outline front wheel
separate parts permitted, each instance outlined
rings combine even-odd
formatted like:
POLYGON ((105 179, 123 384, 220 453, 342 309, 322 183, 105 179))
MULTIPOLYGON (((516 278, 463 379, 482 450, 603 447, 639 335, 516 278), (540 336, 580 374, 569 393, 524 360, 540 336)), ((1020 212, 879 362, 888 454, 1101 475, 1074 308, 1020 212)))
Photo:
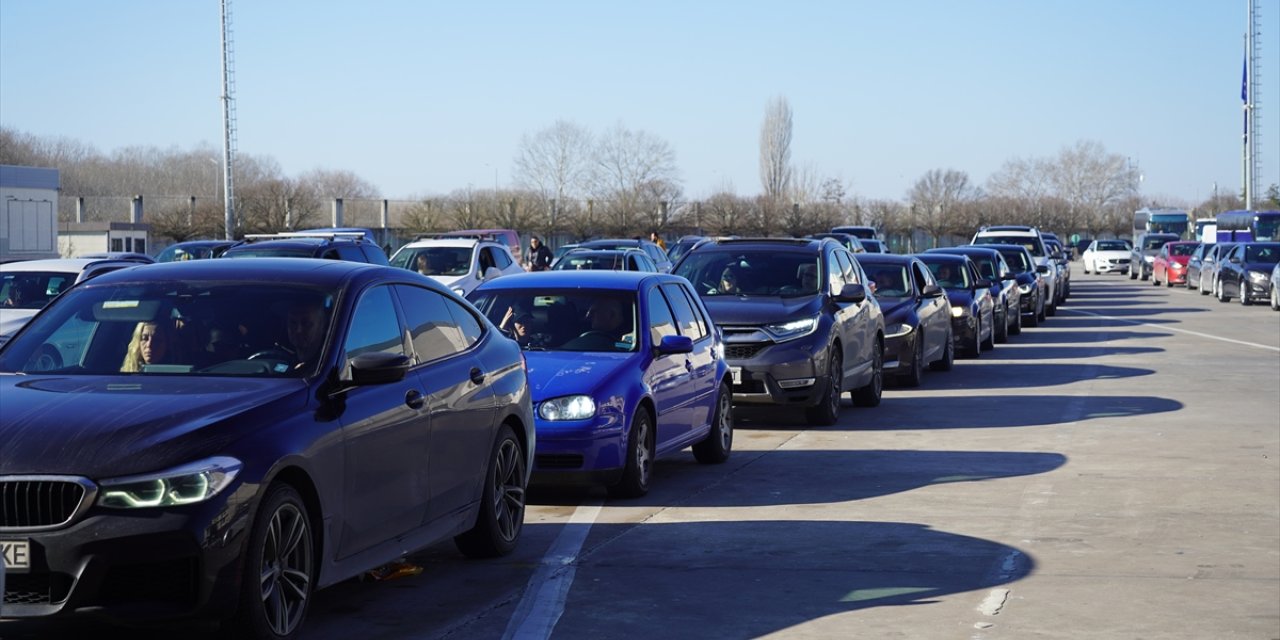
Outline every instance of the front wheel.
POLYGON ((246 567, 241 589, 239 608, 231 630, 234 636, 278 640, 296 637, 307 612, 317 573, 313 543, 312 525, 306 505, 296 490, 288 484, 273 484, 267 489, 249 540, 245 559, 246 567))
POLYGON ((731 452, 733 436, 732 393, 728 383, 722 382, 717 395, 715 411, 712 418, 710 431, 705 439, 693 445, 692 450, 696 460, 700 463, 707 464, 714 464, 721 463, 727 460, 731 452))
MULTIPOLYGON (((993 350, 995 347, 995 340, 996 334, 994 313, 993 313, 989 334, 986 340, 982 341, 980 345, 981 349, 986 350, 993 350)), ((980 331, 978 335, 981 335, 980 331)))
POLYGON ((923 326, 916 333, 916 338, 914 341, 912 359, 911 365, 907 373, 901 374, 898 378, 898 382, 903 386, 912 388, 921 386, 923 379, 924 362, 923 333, 923 326))
POLYGON ((1247 285, 1243 280, 1239 286, 1239 301, 1242 306, 1252 306, 1252 300, 1249 298, 1248 293, 1247 285))
POLYGON ((1275 283, 1272 283, 1270 287, 1270 305, 1273 311, 1280 311, 1280 291, 1275 283))
POLYGON ((1230 301, 1230 296, 1226 295, 1225 286, 1221 278, 1215 278, 1214 288, 1215 296, 1219 302, 1224 303, 1230 301))
POLYGON ((1012 335, 1020 335, 1022 331, 1022 316, 1019 302, 1019 305, 1013 309, 1012 313, 1014 314, 1013 324, 1009 329, 1009 333, 1012 335))
POLYGON ((654 455, 654 447, 652 433, 652 419, 647 410, 639 408, 633 418, 627 445, 626 462, 621 480, 608 488, 610 496, 620 498, 636 498, 644 496, 649 491, 654 455))
POLYGON ((874 407, 879 405, 881 401, 883 388, 883 342, 878 339, 873 349, 872 374, 871 380, 865 385, 851 392, 851 398, 856 407, 874 407))
POLYGON ((505 555, 513 551, 521 535, 524 519, 527 470, 525 455, 511 427, 503 424, 491 453, 479 511, 474 528, 454 537, 455 546, 465 555, 475 558, 489 558, 505 555))
POLYGON ((828 361, 827 388, 822 400, 816 405, 806 410, 806 418, 809 423, 816 426, 827 426, 835 424, 838 418, 842 392, 843 376, 842 359, 837 351, 838 345, 833 345, 829 348, 833 351, 828 361))
POLYGON ((1010 331, 1009 322, 1009 310, 1006 304, 1003 308, 1004 310, 1002 316, 996 321, 995 342, 1002 343, 1007 343, 1010 331))
POLYGON ((952 331, 949 327, 945 338, 944 349, 944 353, 942 358, 929 364, 932 371, 949 371, 953 369, 955 357, 954 336, 952 331))

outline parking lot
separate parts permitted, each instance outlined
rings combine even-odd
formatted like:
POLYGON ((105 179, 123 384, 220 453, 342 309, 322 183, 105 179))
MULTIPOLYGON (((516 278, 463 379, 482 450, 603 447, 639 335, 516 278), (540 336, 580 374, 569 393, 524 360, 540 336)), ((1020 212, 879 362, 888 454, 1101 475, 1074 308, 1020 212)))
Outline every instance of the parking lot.
MULTIPOLYGON (((739 411, 733 457, 723 466, 699 466, 687 452, 660 462, 653 490, 639 501, 612 501, 595 492, 543 491, 531 495, 524 537, 514 555, 496 561, 466 561, 447 543, 412 558, 423 574, 382 582, 347 582, 318 593, 303 638, 901 637, 906 638, 1278 638, 1280 630, 1280 313, 1114 276, 1083 276, 1077 269, 1070 301, 1047 323, 945 373, 930 372, 919 389, 889 388, 877 409, 845 407, 835 427, 805 428, 801 417, 774 410, 739 411)), ((0 637, 47 636, 49 628, 4 623, 0 637)), ((57 629, 84 638, 84 627, 57 629)))

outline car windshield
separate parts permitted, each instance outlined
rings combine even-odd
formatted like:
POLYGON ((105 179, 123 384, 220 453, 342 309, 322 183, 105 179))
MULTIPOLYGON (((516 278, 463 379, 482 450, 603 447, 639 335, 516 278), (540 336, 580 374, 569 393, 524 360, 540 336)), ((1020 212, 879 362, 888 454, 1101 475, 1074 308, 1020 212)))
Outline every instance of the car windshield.
POLYGON ((230 250, 222 256, 226 258, 246 258, 269 257, 309 258, 315 255, 314 247, 307 246, 249 246, 240 247, 230 250))
POLYGON ((673 245, 668 251, 668 259, 673 263, 677 261, 692 248, 698 241, 680 241, 673 245))
POLYGON ((938 285, 944 288, 969 288, 974 286, 967 271, 962 264, 943 262, 941 263, 925 263, 936 279, 938 285))
POLYGON ((1034 238, 1026 236, 988 236, 984 235, 979 237, 977 244, 991 244, 1014 245, 1025 247, 1033 256, 1039 257, 1044 255, 1041 245, 1034 238))
POLYGON ((42 308, 74 282, 78 274, 63 272, 33 272, 14 272, 0 274, 0 308, 37 310, 42 308))
POLYGON ((501 330, 527 350, 598 352, 633 352, 637 350, 636 292, 605 289, 540 290, 520 289, 486 289, 473 292, 469 300, 501 330))
POLYGON ((1130 247, 1125 243, 1121 241, 1099 241, 1096 246, 1096 251, 1129 251, 1130 247))
POLYGON ((623 253, 602 252, 600 253, 569 253, 553 265, 552 270, 625 270, 626 265, 623 253))
POLYGON ((213 258, 216 245, 210 246, 187 246, 173 245, 163 250, 156 258, 156 262, 166 262, 213 258))
POLYGON ((1143 240, 1143 249, 1149 251, 1159 249, 1172 240, 1172 238, 1152 238, 1148 237, 1143 240))
POLYGON ((1280 261, 1280 245, 1253 245, 1245 247, 1245 261, 1250 263, 1269 264, 1274 264, 1280 261))
POLYGON ((1193 254, 1198 245, 1194 244, 1174 244, 1169 246, 1170 250, 1169 252, 1171 256, 1189 256, 1193 254))
POLYGON ((430 276, 458 276, 467 274, 470 270, 474 247, 460 246, 435 246, 431 247, 407 247, 398 252, 390 262, 391 266, 412 270, 430 276))
POLYGON ((96 285, 91 283, 70 290, 0 351, 0 371, 18 373, 52 372, 61 375, 186 375, 207 376, 298 377, 315 372, 330 325, 335 298, 333 292, 297 285, 250 282, 167 282, 96 285))
POLYGON ((675 273, 689 280, 701 296, 782 296, 787 297, 815 295, 820 291, 820 273, 817 254, 813 252, 754 250, 743 251, 714 250, 689 254, 675 273))
POLYGON ((910 287, 905 266, 894 264, 872 264, 862 263, 863 269, 873 286, 874 295, 878 298, 895 297, 904 297, 909 295, 910 287))
POLYGON ((1029 271, 1032 269, 1025 252, 1017 250, 1005 250, 1001 249, 1000 251, 1011 269, 1016 273, 1021 273, 1029 271))

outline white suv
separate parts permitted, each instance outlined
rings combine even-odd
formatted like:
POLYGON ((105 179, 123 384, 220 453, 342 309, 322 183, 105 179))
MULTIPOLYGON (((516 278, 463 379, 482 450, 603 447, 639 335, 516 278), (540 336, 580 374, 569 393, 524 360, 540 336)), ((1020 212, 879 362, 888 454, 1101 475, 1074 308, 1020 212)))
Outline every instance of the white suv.
POLYGON ((1056 303, 1059 299, 1059 292, 1062 286, 1061 275, 1052 260, 1038 228, 1027 226, 1007 225, 985 227, 979 230, 972 239, 971 244, 1004 244, 1019 245, 1025 247, 1033 257, 1037 270, 1045 274, 1049 287, 1045 302, 1045 315, 1054 315, 1056 311, 1056 303), (1047 267, 1042 271, 1041 266, 1047 267))
POLYGON ((390 265, 418 272, 434 279, 464 297, 483 282, 505 275, 525 272, 504 244, 492 240, 469 238, 445 238, 433 236, 420 236, 416 240, 401 247, 391 258, 390 265))

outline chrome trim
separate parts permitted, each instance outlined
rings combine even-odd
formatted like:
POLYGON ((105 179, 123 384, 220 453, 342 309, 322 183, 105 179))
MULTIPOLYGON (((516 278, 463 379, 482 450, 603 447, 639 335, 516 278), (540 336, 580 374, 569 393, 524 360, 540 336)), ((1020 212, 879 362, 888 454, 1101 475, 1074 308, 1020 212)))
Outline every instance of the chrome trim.
POLYGON ((78 520, 96 501, 99 486, 87 478, 79 476, 55 475, 40 475, 12 475, 0 476, 0 483, 29 481, 44 482, 67 482, 81 485, 84 490, 80 503, 73 511, 69 517, 60 523, 30 527, 10 527, 0 526, 0 533, 40 532, 58 529, 66 526, 78 520))

